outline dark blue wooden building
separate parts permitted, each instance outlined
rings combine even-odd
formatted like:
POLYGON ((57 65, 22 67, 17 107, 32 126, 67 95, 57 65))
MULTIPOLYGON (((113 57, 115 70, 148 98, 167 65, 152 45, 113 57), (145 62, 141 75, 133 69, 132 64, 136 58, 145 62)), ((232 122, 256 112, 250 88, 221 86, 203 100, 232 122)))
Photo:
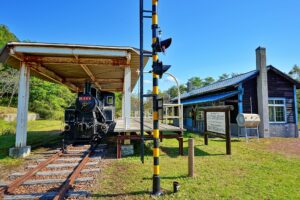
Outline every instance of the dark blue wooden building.
POLYGON ((259 128, 260 137, 298 137, 298 116, 296 90, 300 88, 300 83, 271 65, 266 66, 266 49, 260 47, 256 49, 256 70, 251 71, 225 80, 216 82, 210 85, 188 91, 181 96, 181 101, 184 106, 184 127, 189 130, 202 132, 204 124, 203 121, 203 113, 198 108, 200 107, 216 105, 233 105, 234 109, 231 113, 231 131, 233 135, 237 135, 237 128, 236 117, 238 113, 256 113, 260 115, 261 121, 259 128))

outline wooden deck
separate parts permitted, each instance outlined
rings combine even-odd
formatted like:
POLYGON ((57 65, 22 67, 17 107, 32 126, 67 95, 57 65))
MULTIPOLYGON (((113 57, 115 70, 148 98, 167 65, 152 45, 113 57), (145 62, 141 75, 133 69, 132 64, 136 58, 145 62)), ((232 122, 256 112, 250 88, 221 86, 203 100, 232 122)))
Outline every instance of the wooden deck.
MULTIPOLYGON (((123 132, 140 132, 140 120, 137 118, 131 118, 130 127, 130 128, 126 130, 124 126, 124 121, 121 119, 116 119, 116 126, 114 130, 114 132, 120 133, 123 132)), ((159 127, 160 131, 165 132, 181 132, 185 130, 179 127, 161 123, 159 123, 159 127)), ((144 121, 144 131, 147 132, 151 132, 153 129, 152 119, 148 118, 145 118, 144 121)))

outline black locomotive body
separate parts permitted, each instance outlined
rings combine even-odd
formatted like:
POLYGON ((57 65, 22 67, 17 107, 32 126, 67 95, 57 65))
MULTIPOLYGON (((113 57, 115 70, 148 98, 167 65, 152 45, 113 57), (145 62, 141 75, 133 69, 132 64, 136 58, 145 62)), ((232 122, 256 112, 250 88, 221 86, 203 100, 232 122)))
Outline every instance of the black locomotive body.
POLYGON ((69 108, 65 110, 65 122, 66 124, 64 134, 64 138, 65 142, 70 143, 74 143, 78 142, 85 143, 93 141, 94 142, 99 140, 108 134, 112 133, 115 127, 116 123, 114 122, 115 110, 115 97, 114 93, 101 91, 97 90, 94 88, 89 88, 88 90, 89 92, 82 93, 78 93, 78 97, 76 99, 75 106, 69 108))

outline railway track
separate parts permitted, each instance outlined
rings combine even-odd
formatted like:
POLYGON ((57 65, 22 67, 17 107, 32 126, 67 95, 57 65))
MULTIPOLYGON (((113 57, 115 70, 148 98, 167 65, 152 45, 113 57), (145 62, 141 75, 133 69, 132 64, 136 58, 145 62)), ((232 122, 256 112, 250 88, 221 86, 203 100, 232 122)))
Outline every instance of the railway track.
POLYGON ((23 199, 21 200, 38 199, 50 199, 59 200, 69 198, 74 199, 88 197, 90 194, 89 187, 94 179, 96 174, 100 171, 99 167, 97 166, 104 152, 105 145, 93 146, 85 145, 83 146, 67 146, 66 150, 57 150, 53 152, 48 152, 43 159, 32 160, 34 163, 27 166, 27 172, 20 172, 11 174, 10 176, 11 182, 1 185, 0 192, 0 199, 8 200, 23 199))

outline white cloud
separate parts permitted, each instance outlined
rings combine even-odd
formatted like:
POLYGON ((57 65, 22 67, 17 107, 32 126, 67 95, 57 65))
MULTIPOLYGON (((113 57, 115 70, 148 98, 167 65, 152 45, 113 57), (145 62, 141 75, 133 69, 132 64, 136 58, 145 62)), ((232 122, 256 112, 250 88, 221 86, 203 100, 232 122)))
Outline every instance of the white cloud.
MULTIPOLYGON (((176 82, 173 77, 169 76, 167 76, 163 79, 166 83, 167 82, 175 83, 176 82)), ((181 81, 177 79, 178 83, 179 82, 181 81)))
POLYGON ((145 81, 144 79, 144 84, 151 84, 153 82, 151 81, 146 79, 145 81))

